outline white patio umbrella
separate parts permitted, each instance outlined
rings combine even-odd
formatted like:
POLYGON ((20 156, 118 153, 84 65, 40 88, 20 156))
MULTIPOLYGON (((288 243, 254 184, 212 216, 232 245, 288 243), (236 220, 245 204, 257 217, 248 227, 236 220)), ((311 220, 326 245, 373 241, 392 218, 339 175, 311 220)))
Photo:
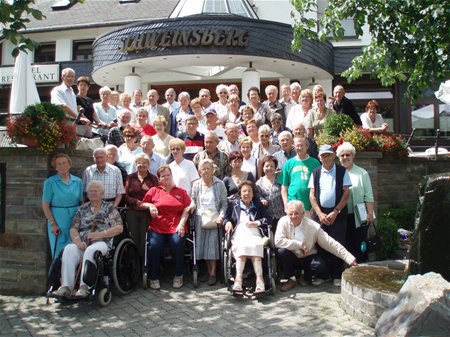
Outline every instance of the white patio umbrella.
POLYGON ((40 103, 40 99, 32 71, 31 64, 31 52, 26 53, 21 50, 16 59, 13 76, 10 99, 10 107, 9 112, 12 114, 22 113, 27 106, 36 103, 40 103))

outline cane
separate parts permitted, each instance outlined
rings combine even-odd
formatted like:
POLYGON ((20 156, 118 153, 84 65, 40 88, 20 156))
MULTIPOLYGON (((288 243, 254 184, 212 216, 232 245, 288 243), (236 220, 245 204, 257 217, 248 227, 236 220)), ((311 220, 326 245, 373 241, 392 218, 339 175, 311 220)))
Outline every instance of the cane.
MULTIPOLYGON (((60 229, 58 228, 55 235, 56 236, 54 245, 53 247, 52 262, 49 269, 49 274, 52 269, 54 264, 56 253, 56 249, 59 236, 60 232, 60 229)), ((48 306, 49 302, 49 297, 47 297, 46 303, 48 306)), ((50 275, 48 275, 48 284, 50 280, 50 275)), ((49 287, 49 284, 48 285, 49 287)))

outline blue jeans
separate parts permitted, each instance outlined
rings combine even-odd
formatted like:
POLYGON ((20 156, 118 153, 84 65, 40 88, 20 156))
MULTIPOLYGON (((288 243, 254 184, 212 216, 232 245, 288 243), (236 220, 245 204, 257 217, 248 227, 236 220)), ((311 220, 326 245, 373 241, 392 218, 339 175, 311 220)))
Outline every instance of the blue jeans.
POLYGON ((184 262, 185 238, 179 237, 177 233, 171 234, 160 234, 150 230, 148 233, 148 275, 151 280, 157 280, 160 276, 160 272, 161 254, 166 243, 169 243, 171 250, 173 259, 175 266, 175 276, 183 276, 184 262))

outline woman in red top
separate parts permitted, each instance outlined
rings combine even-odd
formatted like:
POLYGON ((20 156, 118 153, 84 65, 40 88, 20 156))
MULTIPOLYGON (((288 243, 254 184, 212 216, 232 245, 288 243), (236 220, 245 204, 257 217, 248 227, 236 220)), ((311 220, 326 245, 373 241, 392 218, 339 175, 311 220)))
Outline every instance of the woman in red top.
POLYGON ((141 138, 145 135, 152 136, 156 134, 157 133, 154 127, 149 123, 148 122, 148 111, 144 108, 139 108, 136 113, 136 125, 134 126, 140 133, 141 138))
POLYGON ((143 204, 150 212, 151 218, 148 230, 148 269, 149 285, 151 289, 160 290, 160 284, 159 280, 160 272, 160 267, 161 253, 166 242, 170 244, 173 258, 175 265, 175 276, 173 280, 173 288, 178 289, 183 285, 183 273, 185 233, 187 228, 186 224, 188 217, 188 211, 190 203, 190 199, 185 190, 177 187, 174 184, 171 170, 169 166, 164 165, 157 170, 160 186, 151 188, 144 197, 143 204))

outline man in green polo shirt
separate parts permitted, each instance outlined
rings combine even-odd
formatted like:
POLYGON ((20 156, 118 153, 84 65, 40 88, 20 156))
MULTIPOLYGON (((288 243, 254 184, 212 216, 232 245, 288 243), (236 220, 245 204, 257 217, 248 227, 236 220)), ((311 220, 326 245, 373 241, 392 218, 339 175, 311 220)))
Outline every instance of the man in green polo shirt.
POLYGON ((277 181, 282 185, 281 193, 284 205, 286 210, 288 202, 292 200, 299 200, 303 202, 307 216, 310 217, 311 204, 309 198, 309 192, 308 183, 312 172, 315 168, 320 166, 320 162, 316 159, 311 157, 307 154, 309 143, 305 137, 296 137, 294 140, 294 145, 297 155, 286 162, 277 181))

